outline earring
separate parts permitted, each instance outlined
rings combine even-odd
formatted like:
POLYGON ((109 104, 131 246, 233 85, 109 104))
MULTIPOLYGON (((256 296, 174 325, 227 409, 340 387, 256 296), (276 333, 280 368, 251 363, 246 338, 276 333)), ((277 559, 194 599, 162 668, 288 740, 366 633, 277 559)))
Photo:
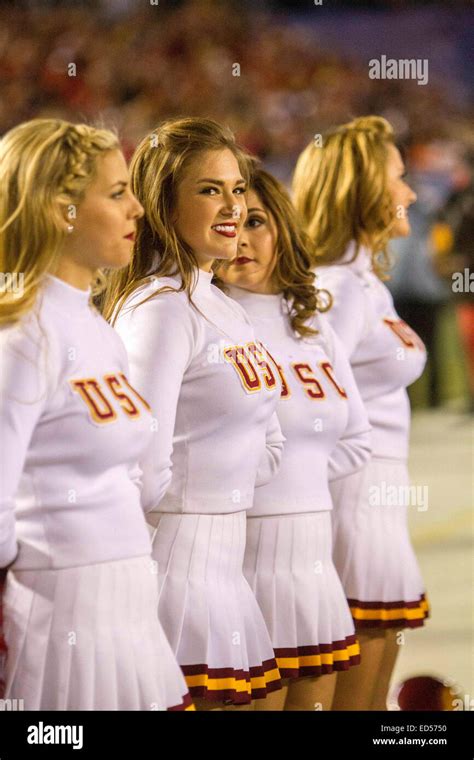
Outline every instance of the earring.
POLYGON ((74 226, 70 224, 67 227, 67 232, 70 233, 74 230, 74 226))

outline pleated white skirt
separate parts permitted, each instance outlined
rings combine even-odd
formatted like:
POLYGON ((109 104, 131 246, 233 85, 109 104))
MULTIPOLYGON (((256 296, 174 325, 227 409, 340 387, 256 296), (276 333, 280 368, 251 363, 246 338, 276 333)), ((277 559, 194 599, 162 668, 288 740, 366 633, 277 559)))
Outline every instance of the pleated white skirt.
POLYGON ((176 657, 184 673, 191 696, 243 705, 256 698, 264 698, 268 692, 281 688, 280 676, 275 662, 273 648, 260 609, 243 574, 243 560, 246 536, 246 512, 227 514, 153 514, 157 532, 153 544, 153 557, 158 563, 160 578, 159 616, 176 657))
POLYGON ((342 582, 357 627, 417 627, 422 625, 429 612, 423 580, 408 532, 407 511, 409 507, 404 493, 410 496, 406 489, 410 484, 406 461, 374 458, 362 471, 330 483, 333 505, 334 561, 342 582))
POLYGON ((247 521, 247 541, 244 564, 244 573, 258 601, 271 637, 278 666, 282 677, 292 678, 306 676, 317 676, 339 670, 344 670, 360 662, 360 652, 349 607, 332 559, 331 517, 329 511, 320 512, 259 517, 249 517, 247 521))
POLYGON ((24 710, 157 710, 193 708, 186 684, 157 616, 158 586, 156 565, 149 556, 145 556, 92 565, 53 570, 9 571, 3 598, 4 631, 7 648, 5 675, 5 698, 24 699, 24 710))

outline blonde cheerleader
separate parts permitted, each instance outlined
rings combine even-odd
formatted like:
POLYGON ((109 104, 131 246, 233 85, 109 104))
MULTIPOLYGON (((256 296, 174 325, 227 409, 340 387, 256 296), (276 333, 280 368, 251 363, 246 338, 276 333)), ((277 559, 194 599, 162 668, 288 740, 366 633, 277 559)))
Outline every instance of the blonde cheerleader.
POLYGON ((396 314, 390 293, 383 282, 388 265, 387 245, 390 238, 411 234, 407 211, 417 197, 404 180, 405 169, 389 123, 381 117, 361 117, 325 134, 322 147, 310 144, 299 157, 293 181, 295 202, 312 245, 313 259, 322 284, 333 294, 334 306, 326 315, 345 347, 372 427, 372 460, 364 470, 334 482, 334 559, 343 583, 361 643, 361 667, 339 677, 333 709, 386 709, 386 694, 398 651, 397 630, 421 626, 429 611, 424 585, 408 533, 406 495, 409 482, 407 468, 410 410, 406 388, 420 376, 426 362, 426 351, 420 339, 396 314))
POLYGON ((3 603, 4 631, 6 645, 5 698, 22 699, 25 710, 173 710, 193 707, 185 681, 156 616, 158 581, 147 528, 140 504, 138 458, 152 435, 150 405, 130 383, 126 353, 119 337, 91 305, 91 288, 99 267, 121 268, 129 262, 137 221, 144 211, 130 190, 127 168, 116 138, 112 132, 53 119, 37 119, 15 127, 0 140, 0 245, 1 271, 11 273, 13 287, 0 295, 0 335, 2 370, 0 379, 1 469, 0 516, 0 566, 6 579, 3 603))

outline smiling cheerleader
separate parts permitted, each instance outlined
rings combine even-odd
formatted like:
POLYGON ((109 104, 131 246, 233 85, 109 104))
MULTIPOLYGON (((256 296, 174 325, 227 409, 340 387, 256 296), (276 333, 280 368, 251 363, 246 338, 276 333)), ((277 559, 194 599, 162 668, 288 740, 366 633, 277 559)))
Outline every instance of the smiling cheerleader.
POLYGON ((168 121, 141 142, 131 162, 132 186, 145 209, 130 266, 124 273, 111 278, 105 312, 113 320, 129 351, 133 384, 151 402, 157 414, 156 439, 142 463, 144 479, 143 505, 156 532, 152 553, 158 563, 161 587, 159 615, 197 706, 211 708, 227 703, 248 706, 254 698, 263 698, 281 686, 271 643, 262 615, 242 571, 246 531, 246 510, 252 506, 255 486, 268 482, 278 470, 283 441, 275 410, 282 388, 278 373, 242 307, 214 286, 211 265, 216 260, 230 260, 236 256, 238 235, 245 219, 246 159, 236 145, 232 134, 211 120, 194 118, 168 121))

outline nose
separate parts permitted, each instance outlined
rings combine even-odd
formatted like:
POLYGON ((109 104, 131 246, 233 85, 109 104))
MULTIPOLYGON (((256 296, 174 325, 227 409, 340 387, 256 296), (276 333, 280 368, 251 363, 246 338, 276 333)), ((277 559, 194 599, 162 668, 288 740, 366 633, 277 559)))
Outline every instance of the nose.
POLYGON ((223 193, 223 202, 220 211, 221 215, 227 219, 232 218, 238 225, 240 221, 244 221, 246 217, 246 205, 244 196, 235 196, 231 190, 225 190, 223 193))
POLYGON ((409 205, 415 203, 417 199, 417 195, 415 191, 409 186, 408 187, 408 201, 409 205))
POLYGON ((144 208, 135 196, 132 196, 131 218, 138 219, 144 216, 144 208))
POLYGON ((238 241, 238 249, 244 249, 248 248, 248 243, 246 229, 247 228, 243 227, 239 236, 238 241))

